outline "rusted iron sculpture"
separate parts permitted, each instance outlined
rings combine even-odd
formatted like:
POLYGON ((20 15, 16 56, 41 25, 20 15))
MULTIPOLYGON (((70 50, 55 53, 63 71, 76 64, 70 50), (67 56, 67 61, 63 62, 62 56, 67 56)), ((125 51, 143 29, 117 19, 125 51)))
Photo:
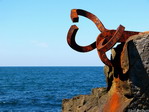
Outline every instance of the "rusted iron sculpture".
MULTIPOLYGON (((98 48, 97 49, 99 56, 103 63, 109 66, 114 66, 114 64, 107 58, 106 53, 109 50, 118 42, 125 43, 128 38, 133 35, 139 34, 141 32, 128 31, 124 31, 125 27, 121 25, 116 29, 118 30, 110 30, 106 29, 102 23, 96 16, 91 13, 81 9, 72 9, 71 12, 71 18, 73 22, 78 22, 79 20, 78 14, 79 15, 83 16, 89 19, 94 22, 98 29, 101 33, 97 36, 97 40, 91 44, 87 46, 81 46, 77 44, 75 40, 75 36, 78 30, 78 27, 76 25, 72 25, 69 30, 68 33, 67 37, 67 41, 70 47, 75 50, 81 52, 87 52, 92 50, 96 48, 98 48)), ((124 72, 125 74, 127 70, 128 71, 129 68, 124 68, 126 66, 122 66, 123 70, 124 69, 125 69, 124 72)), ((123 62, 120 63, 123 64, 123 62)), ((126 61, 128 61, 127 59, 126 61)), ((122 55, 123 57, 123 54, 122 55)))

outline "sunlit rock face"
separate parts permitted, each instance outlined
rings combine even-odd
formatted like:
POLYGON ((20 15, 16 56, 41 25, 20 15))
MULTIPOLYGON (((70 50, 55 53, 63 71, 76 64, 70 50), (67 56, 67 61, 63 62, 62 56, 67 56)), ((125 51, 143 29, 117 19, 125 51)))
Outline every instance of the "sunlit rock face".
POLYGON ((130 40, 128 40, 125 44, 121 44, 114 48, 112 50, 111 60, 116 66, 112 67, 106 66, 104 67, 104 71, 106 78, 107 84, 107 88, 96 88, 92 90, 92 94, 90 95, 82 95, 75 97, 71 99, 65 99, 63 100, 62 109, 63 112, 118 112, 129 111, 148 110, 149 108, 149 33, 143 33, 141 34, 132 36, 130 40), (130 68, 124 73, 121 65, 121 60, 122 62, 125 57, 127 60, 126 64, 126 68, 130 68), (126 53, 124 58, 121 58, 122 53, 126 53), (123 51, 128 51, 126 52, 121 52, 123 51))

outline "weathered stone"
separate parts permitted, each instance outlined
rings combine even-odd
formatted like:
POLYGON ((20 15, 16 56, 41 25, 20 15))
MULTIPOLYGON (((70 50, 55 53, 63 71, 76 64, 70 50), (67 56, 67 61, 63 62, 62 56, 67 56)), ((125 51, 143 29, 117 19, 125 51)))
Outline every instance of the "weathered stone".
POLYGON ((86 111, 91 112, 95 112, 96 109, 97 111, 98 106, 97 108, 98 100, 99 98, 106 93, 106 88, 96 88, 92 90, 92 94, 90 95, 81 95, 73 98, 69 100, 70 99, 67 99, 63 100, 63 105, 62 109, 63 107, 63 112, 84 112, 86 111))
POLYGON ((111 60, 114 65, 114 67, 110 67, 106 66, 104 68, 104 72, 106 77, 107 83, 107 88, 98 88, 92 89, 92 91, 91 95, 81 95, 68 100, 68 99, 63 100, 63 112, 108 112, 137 111, 144 111, 148 109, 149 109, 149 34, 147 33, 141 33, 143 34, 136 35, 129 38, 125 44, 125 45, 121 44, 112 50, 111 60), (123 48, 124 45, 124 50, 123 48))

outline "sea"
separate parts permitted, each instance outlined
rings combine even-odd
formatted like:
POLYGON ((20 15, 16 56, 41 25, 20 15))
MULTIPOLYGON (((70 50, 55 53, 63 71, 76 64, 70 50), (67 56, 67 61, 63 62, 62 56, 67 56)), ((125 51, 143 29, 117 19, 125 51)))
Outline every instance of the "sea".
POLYGON ((103 67, 0 67, 0 112, 61 112, 62 108, 62 100, 65 99, 69 99, 75 96, 82 95, 90 94, 92 88, 105 87, 106 87, 105 75, 103 73, 103 67))

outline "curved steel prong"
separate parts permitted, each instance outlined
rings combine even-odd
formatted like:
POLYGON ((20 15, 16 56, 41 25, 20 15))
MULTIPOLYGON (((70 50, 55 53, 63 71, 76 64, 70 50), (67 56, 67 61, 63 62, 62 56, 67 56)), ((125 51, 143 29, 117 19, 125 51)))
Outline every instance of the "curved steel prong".
POLYGON ((79 15, 83 16, 89 19, 94 22, 98 29, 102 32, 106 30, 107 30, 99 19, 93 14, 84 10, 80 9, 72 9, 71 11, 71 15, 70 15, 73 22, 78 22, 79 20, 78 14, 79 15))
MULTIPOLYGON (((96 41, 91 44, 87 46, 81 46, 77 44, 75 40, 75 36, 78 30, 78 27, 76 25, 72 25, 69 30, 67 36, 67 41, 71 48, 72 48, 77 51, 82 52, 87 52, 92 50, 96 48, 96 41)), ((72 9, 71 12, 71 18, 73 22, 78 22, 79 20, 78 14, 79 15, 86 17, 94 22, 99 30, 102 32, 106 31, 107 30, 101 22, 96 16, 89 12, 79 9, 72 9)))
POLYGON ((80 46, 76 43, 75 38, 75 36, 78 30, 78 27, 76 25, 72 25, 69 30, 68 33, 67 38, 67 42, 71 48, 77 51, 82 52, 87 52, 92 50, 96 48, 96 42, 94 42, 91 44, 87 46, 80 46))
MULTIPOLYGON (((124 27, 121 25, 120 25, 113 36, 111 36, 113 37, 109 39, 107 43, 106 41, 106 44, 102 44, 105 42, 103 41, 99 43, 97 43, 97 47, 98 51, 102 51, 101 50, 105 52, 111 49, 116 43, 116 41, 117 43, 119 39, 120 41, 120 37, 121 38, 124 31, 125 27, 124 27)), ((105 37, 104 39, 106 39, 105 37)))
POLYGON ((131 36, 137 34, 141 32, 125 31, 124 30, 125 28, 121 25, 119 26, 117 30, 107 30, 102 23, 96 16, 91 13, 81 9, 72 9, 71 11, 71 15, 70 15, 73 22, 78 22, 79 20, 78 14, 79 15, 83 16, 89 19, 94 22, 97 27, 100 31, 101 32, 98 36, 96 41, 91 44, 87 46, 81 46, 77 44, 75 40, 75 36, 78 30, 78 27, 76 25, 72 25, 69 30, 67 36, 67 41, 70 47, 75 50, 81 52, 87 52, 92 50, 96 48, 97 46, 97 49, 99 56, 103 62, 104 63, 109 66, 113 66, 113 65, 109 59, 107 58, 106 53, 109 50, 118 42, 126 42, 126 40, 131 36))
POLYGON ((120 25, 112 37, 113 38, 111 38, 108 40, 106 40, 106 38, 103 38, 103 39, 99 41, 98 39, 100 39, 100 35, 97 39, 97 44, 96 44, 98 52, 99 55, 101 60, 102 60, 102 62, 109 66, 113 66, 110 60, 107 58, 106 53, 106 52, 112 48, 122 36, 123 33, 125 28, 121 25, 120 25), (105 39, 107 42, 105 44, 105 39))

